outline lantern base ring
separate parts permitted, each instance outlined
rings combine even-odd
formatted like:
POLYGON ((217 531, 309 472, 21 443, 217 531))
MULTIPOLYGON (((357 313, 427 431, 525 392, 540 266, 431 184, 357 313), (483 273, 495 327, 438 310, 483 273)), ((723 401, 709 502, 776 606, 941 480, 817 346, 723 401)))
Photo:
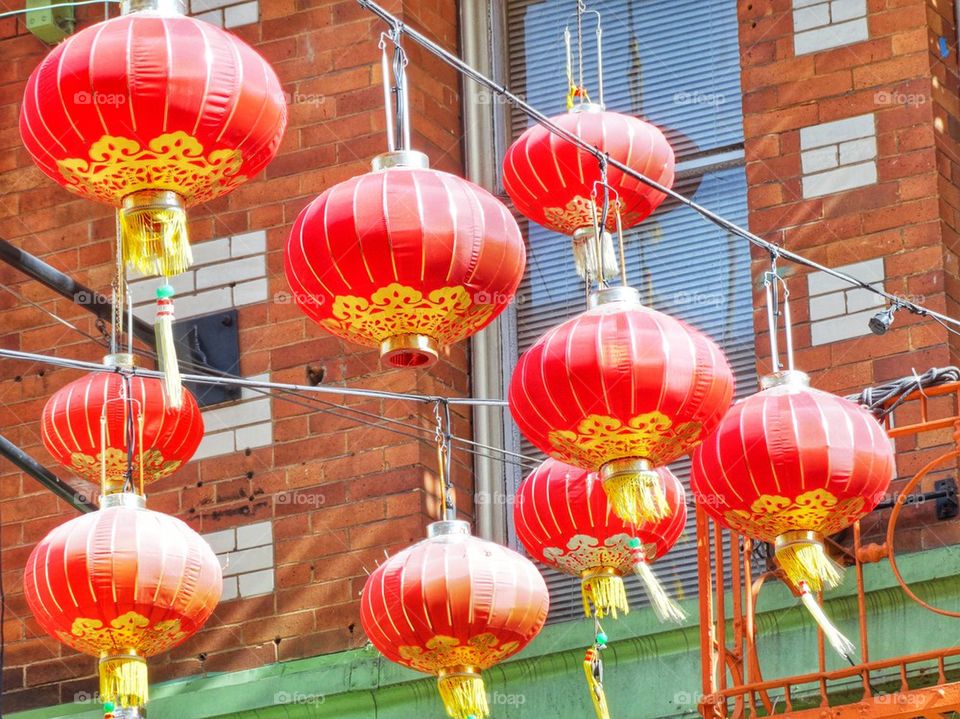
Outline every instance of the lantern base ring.
POLYGON ((433 365, 439 357, 439 345, 435 339, 420 334, 401 334, 383 340, 380 345, 380 352, 381 360, 390 367, 401 368, 424 368, 433 365))
POLYGON ((616 515, 625 521, 635 524, 641 524, 646 521, 658 521, 669 517, 671 513, 660 477, 648 460, 636 458, 623 458, 609 461, 600 467, 600 475, 604 490, 616 515))
POLYGON ((134 653, 122 655, 109 655, 101 657, 98 668, 100 679, 100 698, 105 703, 109 702, 120 708, 143 708, 148 700, 148 677, 146 659, 134 653))
POLYGON ((459 666, 441 670, 438 674, 438 689, 449 716, 453 719, 482 719, 489 716, 489 707, 480 668, 469 666, 459 666))
POLYGON ((581 591, 585 617, 593 616, 600 618, 609 615, 614 618, 618 618, 618 613, 629 614, 629 605, 626 594, 625 587, 621 574, 614 567, 599 567, 587 570, 581 574, 581 591))
POLYGON ((816 594, 826 588, 834 588, 842 582, 843 569, 826 554, 823 535, 814 531, 794 530, 778 535, 775 540, 775 556, 777 562, 791 583, 799 588, 802 581, 816 594))

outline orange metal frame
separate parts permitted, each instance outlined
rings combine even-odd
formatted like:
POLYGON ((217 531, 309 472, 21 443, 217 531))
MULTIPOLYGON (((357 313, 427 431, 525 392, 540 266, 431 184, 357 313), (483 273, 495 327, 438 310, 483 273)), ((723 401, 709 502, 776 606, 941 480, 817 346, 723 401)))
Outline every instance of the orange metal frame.
POLYGON ((767 580, 778 576, 774 570, 756 576, 752 565, 751 540, 729 532, 713 522, 698 507, 697 526, 703 699, 699 708, 704 719, 739 719, 763 716, 788 716, 792 719, 914 718, 939 719, 960 711, 960 683, 947 681, 945 659, 960 656, 960 646, 876 661, 870 661, 863 570, 864 563, 888 560, 898 582, 908 596, 930 611, 958 618, 960 613, 928 605, 907 586, 898 570, 894 549, 894 536, 901 509, 916 488, 930 472, 960 455, 960 381, 910 394, 887 418, 887 432, 894 439, 953 427, 954 444, 918 471, 899 491, 882 545, 862 543, 859 523, 853 527, 853 551, 859 618, 859 663, 839 670, 826 671, 824 637, 818 634, 818 672, 767 680, 763 677, 756 646, 755 609, 759 593, 767 580), (830 707, 831 687, 844 680, 846 692, 853 677, 860 677, 862 697, 845 704, 830 707), (916 689, 907 683, 913 669, 931 670, 933 664, 937 670, 935 685, 916 689), (871 684, 883 672, 888 684, 891 670, 896 670, 900 680, 898 690, 891 694, 876 694, 871 684), (793 710, 801 695, 803 708, 793 710), (732 607, 726 607, 727 596, 732 597, 732 607))

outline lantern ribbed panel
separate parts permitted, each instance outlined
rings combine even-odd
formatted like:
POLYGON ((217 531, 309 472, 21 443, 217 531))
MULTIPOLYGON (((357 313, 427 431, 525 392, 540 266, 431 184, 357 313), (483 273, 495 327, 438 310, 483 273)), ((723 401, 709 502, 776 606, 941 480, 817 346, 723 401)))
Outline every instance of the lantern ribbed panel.
POLYGON ((520 484, 514 505, 514 523, 519 541, 535 559, 569 574, 580 575, 583 571, 603 566, 614 568, 624 574, 632 574, 637 552, 627 545, 631 538, 639 539, 649 562, 653 562, 671 549, 682 534, 686 521, 685 492, 678 479, 666 467, 657 470, 663 484, 667 501, 671 509, 670 516, 657 522, 647 522, 637 525, 622 520, 614 512, 596 474, 548 458, 520 484))
POLYGON ((296 302, 305 314, 333 334, 361 345, 376 346, 399 335, 423 335, 443 346, 464 339, 488 325, 512 300, 525 268, 525 248, 517 223, 505 206, 490 193, 468 181, 440 171, 415 168, 391 168, 354 177, 325 191, 300 213, 286 246, 285 272, 296 302))
MULTIPOLYGON (((204 428, 202 415, 192 394, 184 388, 182 406, 176 409, 169 407, 161 379, 135 376, 129 378, 131 404, 121 399, 125 379, 116 372, 97 372, 69 383, 53 394, 44 406, 41 419, 41 435, 45 446, 56 461, 87 480, 99 483, 101 478, 101 414, 106 410, 107 481, 121 483, 127 468, 127 412, 132 403, 134 414, 142 410, 144 421, 143 432, 144 478, 147 483, 167 476, 190 460, 202 440, 204 428)), ((135 451, 133 479, 139 481, 140 453, 135 451)), ((134 419, 134 431, 138 434, 138 422, 134 419)))
POLYGON ((586 311, 548 331, 520 357, 509 386, 510 412, 524 435, 542 452, 569 464, 594 471, 613 459, 634 458, 649 460, 654 466, 666 465, 689 451, 717 424, 729 406, 734 386, 733 374, 721 350, 707 336, 679 320, 640 305, 614 301, 586 311))
POLYGON ((78 517, 52 530, 32 551, 24 572, 24 590, 29 607, 43 630, 76 650, 96 656, 102 654, 121 654, 132 648, 141 656, 151 656, 172 648, 196 632, 212 614, 222 591, 221 566, 207 542, 180 520, 158 512, 126 507, 112 507, 78 517))
POLYGON ((286 123, 286 106, 280 82, 270 65, 246 43, 217 27, 192 18, 141 12, 105 21, 79 31, 54 48, 33 72, 26 85, 20 116, 21 138, 34 160, 47 175, 74 192, 117 205, 123 196, 142 189, 164 189, 180 194, 188 206, 224 194, 262 170, 277 153, 286 123))
MULTIPOLYGON (((504 188, 519 211, 530 220, 562 234, 571 235, 578 229, 591 226, 590 204, 595 182, 600 180, 599 165, 594 157, 536 123, 524 132, 506 152, 503 164, 504 188)), ((575 111, 551 118, 554 123, 603 151, 612 159, 617 160, 664 186, 672 187, 674 176, 674 153, 662 132, 656 127, 637 118, 609 111, 575 111)), ((619 197, 624 228, 635 226, 649 216, 665 198, 664 194, 652 189, 614 167, 608 167, 608 182, 619 197)), ((607 228, 613 232, 617 224, 612 213, 607 228)))
POLYGON ((892 444, 881 426, 867 410, 841 397, 807 387, 779 386, 759 392, 735 404, 714 432, 705 439, 693 455, 691 482, 696 501, 720 523, 750 537, 770 542, 787 531, 808 531, 828 535, 842 530, 873 509, 883 496, 896 472, 892 444))
POLYGON ((473 537, 451 535, 427 539, 391 557, 370 575, 363 590, 361 605, 361 621, 368 638, 381 653, 392 661, 428 673, 438 673, 446 669, 467 665, 483 670, 519 651, 540 631, 547 617, 549 598, 544 580, 532 562, 503 546, 473 537))

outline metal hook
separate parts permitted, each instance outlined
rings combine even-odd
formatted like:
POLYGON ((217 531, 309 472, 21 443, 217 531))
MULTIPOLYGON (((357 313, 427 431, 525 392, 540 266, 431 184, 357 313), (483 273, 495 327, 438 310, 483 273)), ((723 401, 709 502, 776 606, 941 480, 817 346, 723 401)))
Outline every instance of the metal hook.
POLYGON ((410 146, 410 127, 409 104, 407 94, 406 69, 409 63, 406 53, 401 43, 402 31, 400 23, 392 24, 388 32, 381 33, 378 46, 381 51, 381 67, 384 95, 388 151, 393 152, 399 150, 408 150, 410 146), (392 62, 388 55, 387 49, 391 43, 394 48, 392 62))

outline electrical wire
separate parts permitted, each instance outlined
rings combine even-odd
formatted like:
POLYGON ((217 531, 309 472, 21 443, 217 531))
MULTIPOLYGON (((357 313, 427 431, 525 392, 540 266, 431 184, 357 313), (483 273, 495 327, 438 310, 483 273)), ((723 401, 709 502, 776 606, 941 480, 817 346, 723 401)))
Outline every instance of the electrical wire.
POLYGON ((672 198, 730 234, 745 240, 785 260, 828 274, 853 286, 884 297, 889 303, 898 305, 915 314, 932 318, 941 322, 960 326, 960 321, 888 292, 836 269, 824 265, 763 239, 667 186, 661 184, 633 168, 611 157, 605 152, 585 141, 572 132, 561 127, 545 114, 516 95, 506 87, 480 72, 418 31, 406 25, 398 18, 371 0, 357 0, 359 5, 375 14, 397 33, 406 35, 426 50, 466 77, 484 86, 505 100, 553 134, 573 144, 593 156, 601 166, 605 164, 616 169, 649 187, 672 198))
POLYGON ((915 374, 881 385, 866 388, 857 394, 847 396, 848 399, 866 407, 876 416, 881 419, 887 416, 903 403, 908 396, 917 391, 921 391, 926 388, 950 382, 960 381, 960 368, 953 366, 939 368, 932 368, 920 374, 915 374))

